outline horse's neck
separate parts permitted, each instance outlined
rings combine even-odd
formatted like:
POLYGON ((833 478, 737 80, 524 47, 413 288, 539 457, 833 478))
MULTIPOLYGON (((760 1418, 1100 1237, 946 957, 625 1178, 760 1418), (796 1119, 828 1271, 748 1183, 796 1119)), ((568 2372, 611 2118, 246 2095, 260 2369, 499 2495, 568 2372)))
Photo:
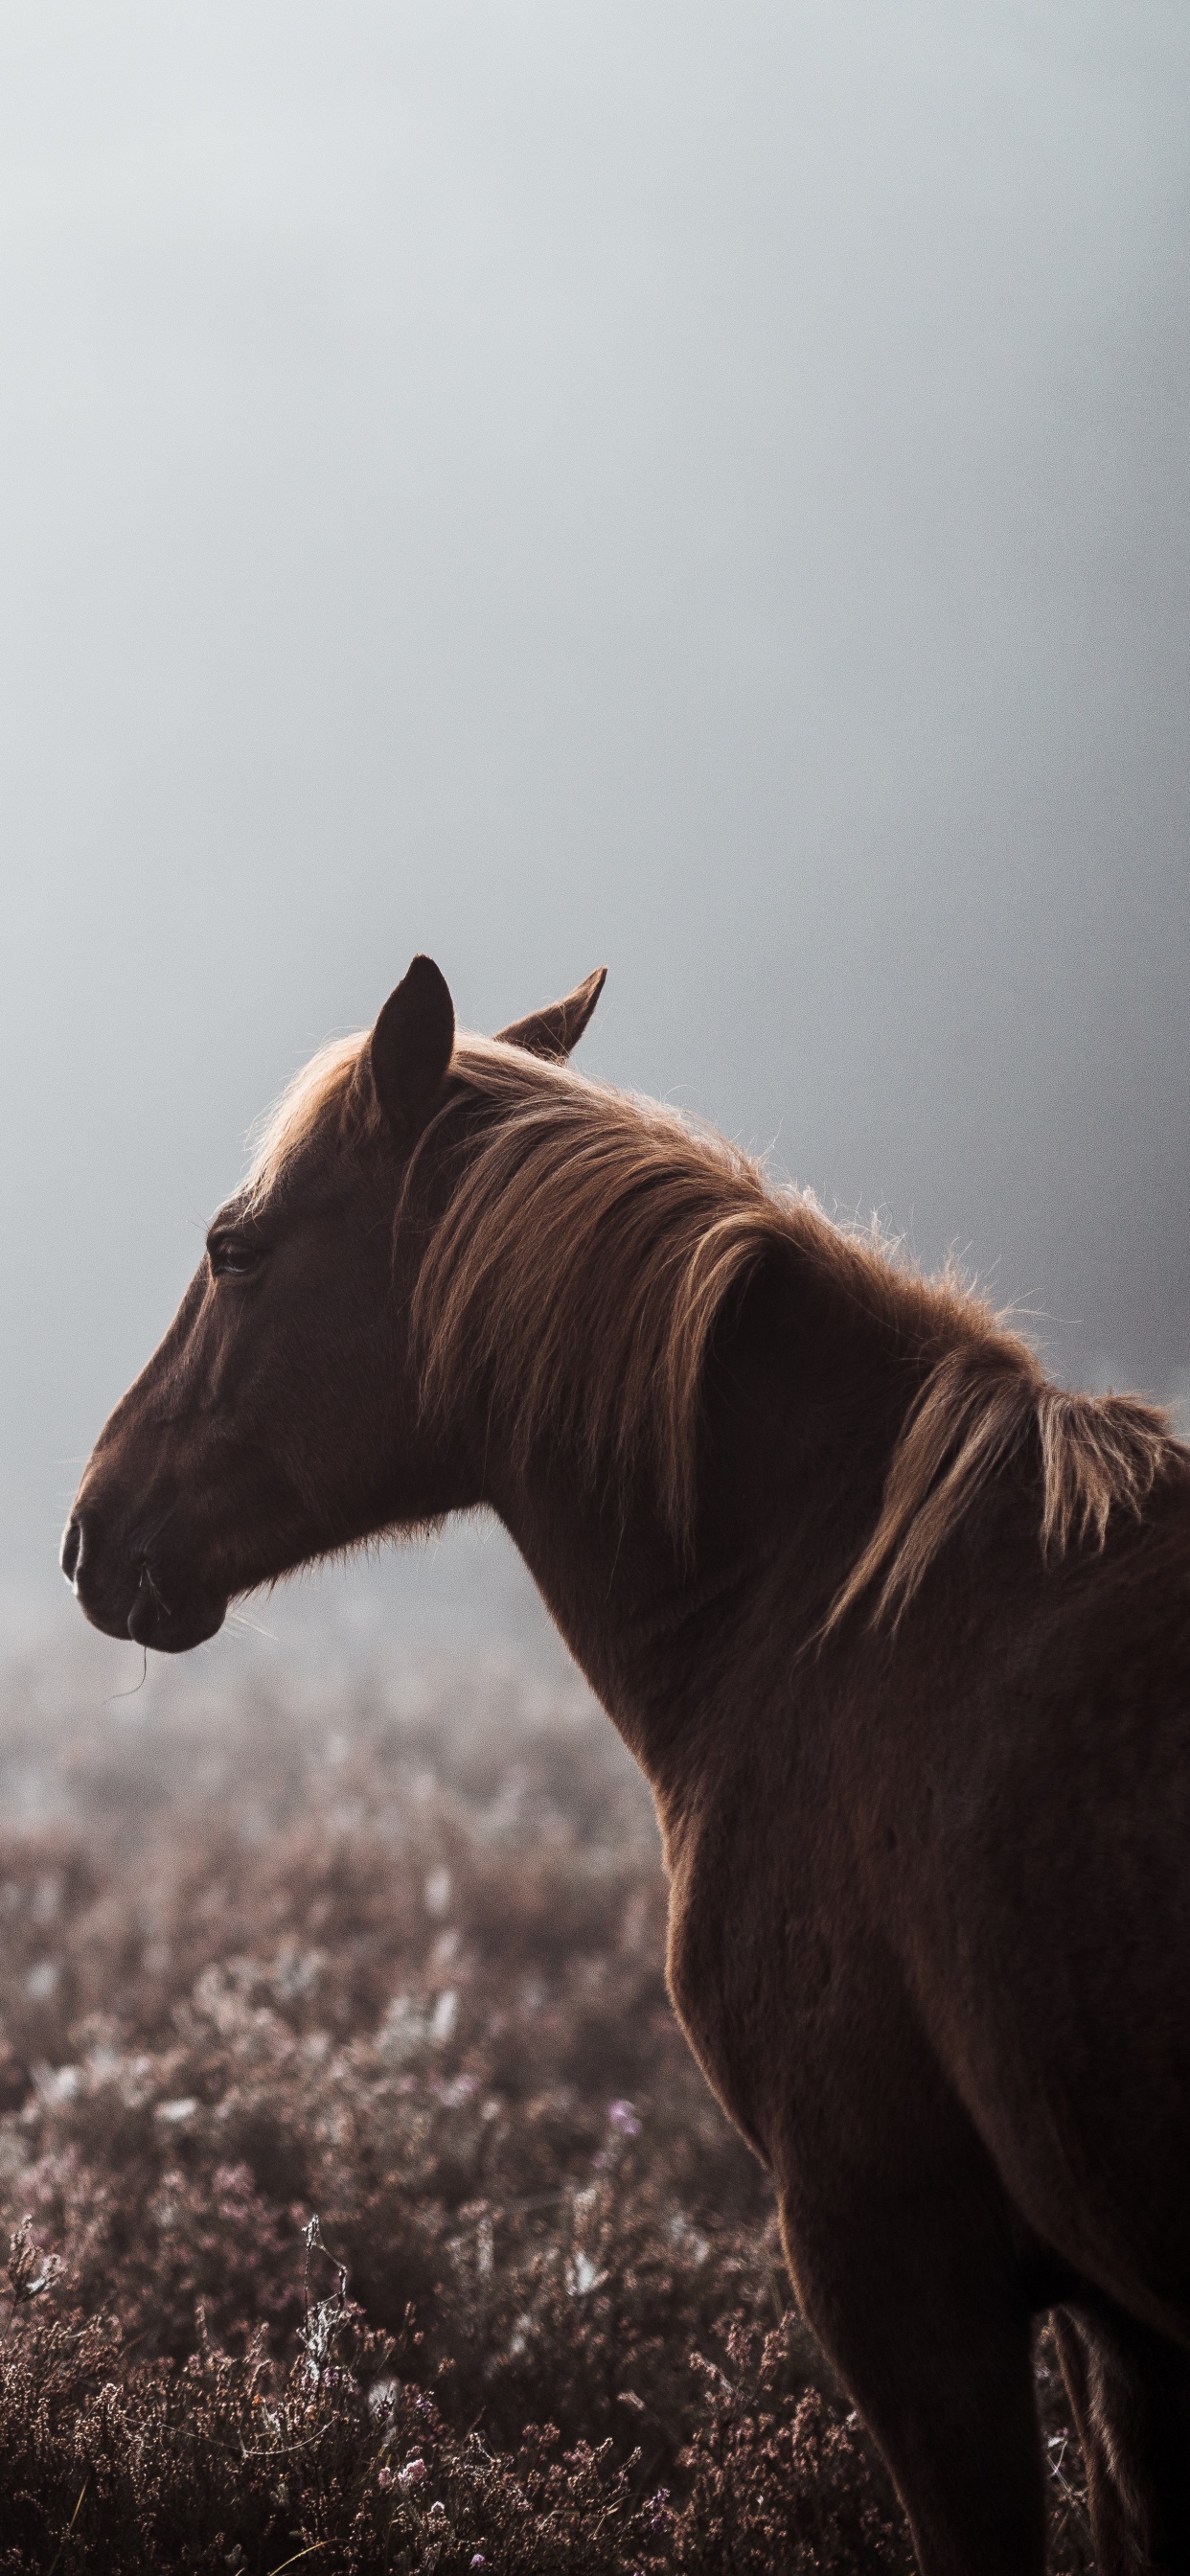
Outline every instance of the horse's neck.
POLYGON ((736 1326, 711 1364, 699 1461, 699 1496, 691 1548, 682 1548, 665 1525, 645 1456, 626 1484, 601 1497, 563 1446, 545 1449, 524 1469, 494 1474, 491 1494, 570 1649, 643 1767, 661 1790, 688 1758, 692 1734, 748 1721, 741 1699, 779 1681, 823 1617, 874 1519, 905 1387, 851 1324, 809 1305, 795 1283, 777 1281, 750 1293, 736 1326))

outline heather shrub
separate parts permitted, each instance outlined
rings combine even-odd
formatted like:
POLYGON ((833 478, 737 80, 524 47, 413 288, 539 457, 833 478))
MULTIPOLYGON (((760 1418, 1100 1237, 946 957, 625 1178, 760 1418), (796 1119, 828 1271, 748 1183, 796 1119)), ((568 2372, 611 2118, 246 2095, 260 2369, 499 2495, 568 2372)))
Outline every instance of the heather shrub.
MULTIPOLYGON (((0 2569, 244 2568, 264 2576, 304 2556, 323 2570, 715 2571, 901 2569, 911 2565, 903 2521, 876 2454, 795 2314, 766 2180, 707 2094, 673 2022, 663 1986, 664 1889, 648 1798, 603 1718, 522 1698, 500 1681, 402 1708, 375 1682, 354 1695, 295 1686, 292 1706, 253 1688, 214 1714, 166 1698, 143 1720, 75 1707, 51 1726, 14 1693, 0 1764, 35 1814, 0 1838, 0 2222, 13 2242, 0 2362, 0 2569)), ((1038 2372, 1053 2471, 1055 2567, 1089 2569, 1078 2457, 1044 2338, 1038 2372)))
POLYGON ((574 2569, 618 2570, 641 2518, 625 2468, 584 2443, 566 2451, 553 2428, 528 2427, 512 2453, 497 2454, 475 2433, 451 2432, 428 2393, 390 2377, 391 2348, 345 2309, 333 2360, 313 2366, 308 2352, 280 2378, 253 2348, 234 2358, 201 2340, 180 2369, 138 2362, 109 2318, 30 2325, 0 2360, 0 2470, 6 2501, 0 2570, 138 2568, 150 2571, 278 2568, 306 2555, 347 2576, 378 2570, 510 2569, 541 2576, 574 2569))
POLYGON ((720 2359, 696 2357, 706 2399, 683 2465, 690 2474, 689 2496, 674 2517, 670 2567, 718 2576, 765 2576, 777 2566, 802 2576, 802 2571, 863 2569, 912 2572, 914 2563, 902 2517, 853 2413, 844 2414, 806 2380, 787 2332, 742 2327, 737 2321, 728 2328, 720 2359))

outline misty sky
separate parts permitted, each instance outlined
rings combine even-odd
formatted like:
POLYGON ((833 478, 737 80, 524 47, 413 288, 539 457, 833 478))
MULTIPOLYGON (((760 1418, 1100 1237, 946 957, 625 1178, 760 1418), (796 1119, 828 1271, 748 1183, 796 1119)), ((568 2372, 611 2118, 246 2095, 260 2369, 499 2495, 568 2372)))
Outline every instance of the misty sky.
POLYGON ((1033 1306, 1056 1368, 1167 1387, 1190 1363, 1187 1118, 1190 282, 1190 17, 1183 0, 953 5, 472 0, 0 4, 0 654, 3 875, 2 1551, 10 1579, 49 1570, 81 1455, 168 1319, 256 1113, 323 1036, 369 1020, 417 947, 439 957, 465 1023, 491 1027, 607 961, 610 983, 583 1060, 708 1113, 842 1210, 881 1208, 931 1261, 957 1243, 997 1291, 1033 1306))

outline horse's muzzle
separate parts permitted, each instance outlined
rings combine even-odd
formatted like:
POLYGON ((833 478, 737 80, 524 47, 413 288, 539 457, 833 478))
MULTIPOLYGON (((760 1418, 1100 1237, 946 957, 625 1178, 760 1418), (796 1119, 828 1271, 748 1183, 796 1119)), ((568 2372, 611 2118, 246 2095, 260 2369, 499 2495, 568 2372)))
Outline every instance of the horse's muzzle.
POLYGON ((93 1522, 76 1511, 65 1528, 60 1551, 61 1568, 89 1622, 106 1634, 166 1653, 186 1652, 215 1634, 224 1621, 227 1599, 155 1570, 142 1555, 127 1558, 103 1546, 93 1522))

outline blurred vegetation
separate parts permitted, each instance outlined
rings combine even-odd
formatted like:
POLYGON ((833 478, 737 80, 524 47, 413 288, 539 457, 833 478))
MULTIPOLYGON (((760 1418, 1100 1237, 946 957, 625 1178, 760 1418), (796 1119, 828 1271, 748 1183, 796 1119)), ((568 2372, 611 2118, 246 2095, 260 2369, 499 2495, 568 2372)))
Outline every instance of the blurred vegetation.
MULTIPOLYGON (((913 2565, 903 2521, 876 2454, 794 2310, 765 2177, 720 2114, 687 2055, 663 1990, 664 1885, 648 1796, 608 1725, 587 1704, 481 1669, 439 1691, 306 1679, 287 1692, 250 1673, 228 1702, 47 1710, 31 1675, 10 1678, 0 1782, 21 1825, 0 1838, 0 2218, 12 2244, 0 2322, 0 2570, 241 2570, 262 2576, 301 2562, 333 2576, 384 2570, 636 2571, 905 2570, 913 2565)), ((1038 2372, 1053 2474, 1055 2567, 1090 2568, 1077 2455, 1042 2340, 1038 2372)))

